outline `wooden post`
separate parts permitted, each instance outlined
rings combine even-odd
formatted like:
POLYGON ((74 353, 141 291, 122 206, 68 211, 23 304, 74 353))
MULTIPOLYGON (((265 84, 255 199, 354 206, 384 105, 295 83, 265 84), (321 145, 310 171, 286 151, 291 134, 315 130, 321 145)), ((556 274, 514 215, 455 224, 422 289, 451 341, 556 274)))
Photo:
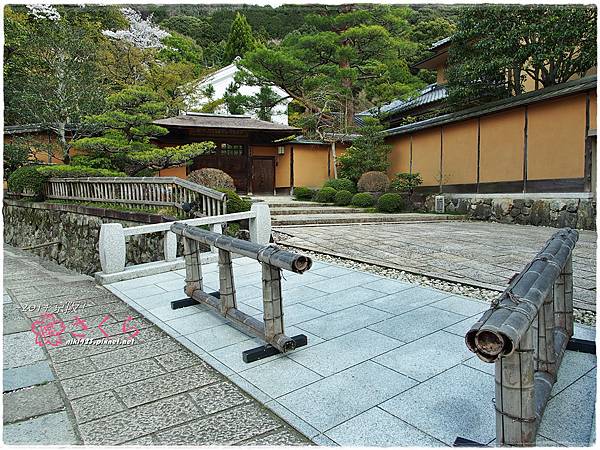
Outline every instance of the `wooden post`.
POLYGON ((265 329, 265 336, 267 341, 273 340, 276 335, 284 333, 283 314, 282 302, 280 269, 267 263, 262 263, 263 310, 265 329))
POLYGON ((535 445, 536 419, 534 396, 534 386, 533 333, 531 327, 523 336, 517 348, 511 355, 502 357, 495 362, 496 402, 496 433, 497 445, 531 446, 535 445))
POLYGON ((202 279, 202 271, 200 257, 199 243, 191 238, 184 237, 183 241, 184 247, 184 256, 186 268, 186 282, 185 293, 191 297, 196 290, 202 290, 203 286, 202 279))
POLYGON ((221 313, 226 316, 229 309, 233 308, 237 308, 236 297, 231 257, 231 253, 225 250, 219 249, 218 251, 219 255, 218 260, 219 273, 220 289, 219 288, 220 296, 221 313))

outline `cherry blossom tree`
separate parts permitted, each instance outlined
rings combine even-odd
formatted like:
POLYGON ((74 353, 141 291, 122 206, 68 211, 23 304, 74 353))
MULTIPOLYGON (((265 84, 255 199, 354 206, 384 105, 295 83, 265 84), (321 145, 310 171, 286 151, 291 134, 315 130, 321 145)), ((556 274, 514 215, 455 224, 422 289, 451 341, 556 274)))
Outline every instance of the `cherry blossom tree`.
POLYGON ((146 49, 153 48, 163 48, 164 44, 160 41, 171 34, 152 23, 152 15, 149 15, 145 20, 140 13, 130 8, 122 8, 121 11, 129 23, 129 28, 124 30, 118 30, 114 31, 108 30, 102 30, 104 35, 113 39, 125 41, 133 45, 138 48, 146 49))

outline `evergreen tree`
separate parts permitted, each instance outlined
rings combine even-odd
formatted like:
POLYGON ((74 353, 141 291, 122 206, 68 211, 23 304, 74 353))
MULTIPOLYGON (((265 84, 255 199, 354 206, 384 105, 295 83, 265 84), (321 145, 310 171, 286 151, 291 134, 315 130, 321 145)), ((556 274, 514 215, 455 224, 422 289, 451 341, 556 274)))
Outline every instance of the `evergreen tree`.
POLYGON ((366 172, 373 171, 386 171, 390 164, 388 157, 392 149, 391 145, 385 143, 383 131, 384 127, 380 125, 377 119, 371 118, 365 118, 365 125, 358 130, 362 135, 353 141, 352 146, 348 148, 346 152, 338 158, 339 168, 339 173, 341 178, 347 178, 357 182, 361 175, 366 172))
POLYGON ((153 91, 142 87, 131 87, 108 97, 107 102, 110 109, 105 113, 89 117, 88 121, 95 126, 101 128, 101 135, 77 140, 72 145, 86 152, 87 157, 86 164, 93 166, 95 161, 103 161, 110 158, 111 166, 132 176, 148 169, 154 171, 183 164, 195 157, 215 147, 213 142, 203 142, 173 147, 160 148, 153 144, 152 138, 167 134, 168 130, 152 123, 153 120, 165 116, 166 106, 153 91))
POLYGON ((224 58, 227 63, 231 63, 236 57, 243 57, 247 52, 256 48, 256 41, 253 35, 252 30, 244 15, 243 15, 238 12, 231 26, 230 32, 226 44, 224 58))

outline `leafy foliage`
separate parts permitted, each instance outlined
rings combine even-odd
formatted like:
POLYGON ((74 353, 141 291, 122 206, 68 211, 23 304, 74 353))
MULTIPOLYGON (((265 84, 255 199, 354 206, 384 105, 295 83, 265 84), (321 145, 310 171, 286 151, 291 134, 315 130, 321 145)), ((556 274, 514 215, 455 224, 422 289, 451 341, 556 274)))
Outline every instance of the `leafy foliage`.
POLYGON ((596 64, 596 27, 597 11, 595 7, 579 5, 562 6, 546 5, 490 5, 483 7, 466 7, 462 9, 449 53, 449 67, 447 72, 449 95, 449 102, 457 108, 484 103, 488 101, 523 93, 525 75, 529 76, 543 88, 565 82, 575 75, 581 75, 596 64))
POLYGON ((7 181, 9 192, 16 193, 27 193, 34 194, 34 200, 42 200, 44 196, 44 190, 47 177, 38 172, 38 166, 28 165, 19 168, 12 172, 7 181))
POLYGON ((4 168, 4 179, 8 179, 11 173, 23 166, 27 165, 30 159, 33 159, 33 154, 30 141, 20 137, 14 139, 9 143, 4 144, 3 158, 4 168))
POLYGON ((354 140, 351 147, 349 147, 345 153, 338 158, 339 166, 339 172, 342 177, 357 182, 363 173, 370 171, 385 171, 389 166, 388 156, 393 146, 385 143, 384 136, 382 132, 384 128, 373 118, 367 118, 364 126, 359 129, 361 136, 354 140))
POLYGON ((325 182, 323 187, 331 187, 339 191, 348 191, 352 193, 356 193, 356 184, 352 180, 345 178, 339 178, 335 179, 331 179, 325 182))
POLYGON ((334 189, 330 187, 325 187, 317 191, 317 192, 314 198, 316 202, 327 203, 333 203, 335 200, 336 195, 337 191, 334 189))
POLYGON ((259 83, 279 86, 307 109, 309 114, 316 114, 325 125, 318 123, 315 128, 330 127, 346 129, 353 127, 353 116, 356 109, 371 106, 411 92, 422 86, 420 80, 409 72, 404 52, 410 26, 407 20, 411 10, 404 7, 342 5, 328 10, 328 14, 307 15, 305 28, 287 35, 278 47, 259 47, 246 55, 242 62, 254 75, 259 83))
POLYGON ((86 166, 68 165, 56 165, 52 166, 37 166, 37 172, 48 178, 53 177, 71 178, 72 177, 123 177, 127 175, 125 173, 107 169, 87 167, 86 166))
POLYGON ((193 171, 187 177, 188 181, 199 184, 206 187, 217 190, 224 189, 230 190, 235 192, 235 186, 233 178, 222 170, 211 168, 205 168, 193 171))
POLYGON ((377 201, 377 209, 379 212, 390 213, 396 213, 401 212, 404 208, 404 203, 403 199, 401 195, 396 193, 386 193, 379 197, 377 201))
POLYGON ((399 192, 406 192, 412 195, 415 189, 423 183, 422 178, 419 173, 397 173, 394 180, 390 184, 391 190, 399 192))
POLYGON ((388 176, 383 172, 374 171, 370 171, 364 173, 358 181, 357 186, 359 192, 385 192, 388 190, 390 183, 388 176))
POLYGON ((247 200, 242 199, 235 191, 228 189, 219 189, 219 191, 224 192, 227 196, 227 200, 226 204, 227 208, 227 213, 235 213, 247 211, 251 210, 251 202, 247 200))
POLYGON ((353 195, 353 193, 347 190, 340 190, 336 192, 335 200, 335 204, 339 206, 345 206, 349 205, 352 201, 353 195))
POLYGON ((243 57, 248 52, 254 49, 257 45, 250 26, 244 16, 238 12, 232 24, 225 47, 224 57, 225 61, 230 63, 232 61, 237 57, 243 57))
POLYGON ((305 187, 294 187, 293 195, 296 200, 308 200, 308 201, 312 200, 315 194, 315 190, 305 187))
POLYGON ((352 198, 352 206, 367 208, 365 207, 372 207, 375 203, 375 197, 370 193, 368 192, 356 193, 352 198))
POLYGON ((191 159, 214 147, 214 143, 210 142, 194 143, 180 146, 159 148, 150 141, 154 137, 163 135, 168 132, 166 128, 153 124, 152 120, 162 116, 166 108, 155 93, 143 87, 131 87, 108 97, 107 102, 110 108, 106 113, 87 118, 90 123, 100 127, 103 133, 99 136, 82 138, 73 143, 78 147, 85 151, 87 155, 96 158, 105 157, 111 160, 113 167, 130 175, 135 175, 145 169, 158 170, 187 163, 191 159))

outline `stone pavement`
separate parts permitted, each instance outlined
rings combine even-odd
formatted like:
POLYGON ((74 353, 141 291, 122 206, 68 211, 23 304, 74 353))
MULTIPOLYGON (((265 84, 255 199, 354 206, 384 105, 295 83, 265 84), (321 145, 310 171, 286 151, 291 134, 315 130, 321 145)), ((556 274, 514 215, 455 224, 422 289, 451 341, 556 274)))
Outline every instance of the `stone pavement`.
MULTIPOLYGON (((274 230, 292 236, 280 242, 287 245, 386 266, 424 275, 444 278, 453 281, 493 289, 504 290, 511 276, 522 269, 538 252, 546 241, 558 229, 547 227, 540 227, 484 222, 438 222, 434 223, 415 223, 306 227, 281 227, 274 230)), ((573 257, 574 279, 574 303, 576 308, 596 311, 596 232, 580 230, 573 257)))
MULTIPOLYGON (((184 298, 184 270, 110 284, 108 288, 149 320, 173 336, 181 343, 316 443, 322 445, 367 446, 451 446, 459 435, 486 445, 495 437, 493 364, 484 364, 465 348, 464 334, 489 306, 478 301, 322 262, 316 260, 310 271, 302 275, 285 272, 282 280, 286 335, 306 334, 309 344, 286 355, 278 355, 248 364, 242 361, 241 352, 264 344, 234 328, 228 320, 201 305, 172 310, 169 301, 184 298)), ((596 356, 568 351, 565 357, 539 432, 538 444, 589 446, 593 427, 596 374, 596 356)), ((233 260, 238 308, 258 318, 262 316, 260 264, 246 257, 233 260)), ((205 290, 210 292, 218 289, 218 271, 215 263, 203 265, 205 290)), ((594 340, 595 329, 576 325, 576 336, 594 340)))
POLYGON ((102 287, 97 286, 90 277, 77 274, 6 245, 4 251, 3 363, 4 443, 33 445, 64 444, 109 444, 266 445, 308 445, 309 441, 178 342, 102 287), (31 323, 47 309, 64 322, 67 330, 61 335, 62 345, 37 346, 31 323), (94 345, 66 345, 67 340, 79 333, 93 340, 94 345), (131 345, 107 344, 108 340, 124 339, 139 330, 131 345), (105 341, 99 324, 109 337, 105 341))

